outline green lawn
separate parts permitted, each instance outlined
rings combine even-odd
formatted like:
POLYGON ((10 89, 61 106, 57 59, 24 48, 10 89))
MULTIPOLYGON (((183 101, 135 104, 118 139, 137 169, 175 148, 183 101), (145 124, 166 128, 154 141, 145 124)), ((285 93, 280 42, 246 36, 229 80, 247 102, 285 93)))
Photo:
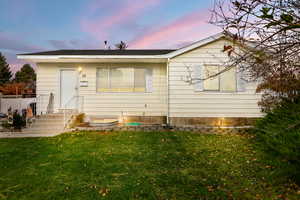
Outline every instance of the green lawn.
POLYGON ((86 200, 93 199, 244 199, 300 199, 300 189, 287 178, 287 174, 294 169, 286 162, 268 157, 264 152, 260 150, 250 137, 233 135, 206 135, 187 133, 158 133, 124 132, 109 133, 93 132, 81 132, 77 133, 68 133, 54 138, 10 139, 0 139, 0 199, 18 200, 27 199, 82 199, 86 200))

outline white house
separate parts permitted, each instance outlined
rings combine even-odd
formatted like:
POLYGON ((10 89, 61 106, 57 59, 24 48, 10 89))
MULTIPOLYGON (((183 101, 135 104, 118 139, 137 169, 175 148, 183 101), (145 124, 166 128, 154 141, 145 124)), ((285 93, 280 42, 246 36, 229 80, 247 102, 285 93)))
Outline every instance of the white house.
POLYGON ((77 109, 90 116, 113 116, 148 122, 167 123, 172 125, 201 124, 217 124, 221 123, 233 125, 242 124, 249 124, 253 119, 263 116, 257 103, 262 96, 255 92, 257 83, 243 81, 236 67, 214 78, 203 81, 195 81, 191 84, 189 79, 204 78, 221 70, 228 57, 223 51, 224 45, 232 44, 231 40, 222 34, 217 34, 194 43, 181 49, 171 50, 155 50, 151 49, 135 50, 61 50, 17 55, 18 58, 37 63, 37 94, 39 99, 38 112, 45 112, 49 104, 49 94, 53 93, 53 108, 55 113, 65 109, 77 109))

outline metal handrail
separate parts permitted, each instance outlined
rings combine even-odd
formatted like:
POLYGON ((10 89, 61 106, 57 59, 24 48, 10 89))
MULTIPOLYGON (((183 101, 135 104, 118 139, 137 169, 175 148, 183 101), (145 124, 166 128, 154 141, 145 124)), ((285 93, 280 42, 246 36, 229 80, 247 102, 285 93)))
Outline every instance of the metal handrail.
POLYGON ((66 104, 65 103, 63 112, 64 116, 64 127, 65 129, 68 123, 69 118, 70 119, 72 115, 79 112, 83 112, 84 97, 83 96, 79 96, 77 95, 75 96, 74 96, 68 100, 66 104), (68 109, 68 105, 69 106, 71 102, 73 102, 74 99, 78 99, 76 101, 76 108, 74 109, 68 109), (80 98, 82 98, 81 105, 79 102, 80 98), (69 114, 69 116, 66 115, 69 114))
POLYGON ((65 109, 66 109, 68 105, 72 102, 72 100, 76 98, 78 96, 73 96, 72 98, 67 101, 67 103, 65 103, 64 108, 65 109))
POLYGON ((50 97, 50 94, 38 94, 36 97, 36 113, 38 116, 38 110, 41 116, 45 110, 45 113, 47 113, 47 109, 43 109, 43 107, 47 107, 43 105, 44 101, 45 96, 46 97, 50 97))

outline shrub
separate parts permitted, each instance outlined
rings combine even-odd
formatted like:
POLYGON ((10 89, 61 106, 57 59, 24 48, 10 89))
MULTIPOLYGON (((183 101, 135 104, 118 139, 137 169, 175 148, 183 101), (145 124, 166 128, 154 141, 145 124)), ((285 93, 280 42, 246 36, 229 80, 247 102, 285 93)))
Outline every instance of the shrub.
POLYGON ((12 128, 12 124, 7 121, 9 120, 7 120, 2 123, 2 127, 5 129, 11 129, 12 128))
POLYGON ((71 128, 73 128, 83 123, 84 122, 85 114, 83 113, 79 113, 81 114, 76 115, 69 126, 71 128))
POLYGON ((21 130, 24 126, 25 128, 26 122, 22 116, 20 115, 18 111, 15 111, 13 115, 13 120, 12 127, 13 125, 14 129, 19 130, 21 130))
POLYGON ((292 162, 297 162, 300 166, 300 98, 297 98, 294 102, 286 101, 282 102, 277 108, 267 114, 264 118, 258 121, 256 125, 257 135, 260 140, 264 143, 264 145, 279 155, 292 162))

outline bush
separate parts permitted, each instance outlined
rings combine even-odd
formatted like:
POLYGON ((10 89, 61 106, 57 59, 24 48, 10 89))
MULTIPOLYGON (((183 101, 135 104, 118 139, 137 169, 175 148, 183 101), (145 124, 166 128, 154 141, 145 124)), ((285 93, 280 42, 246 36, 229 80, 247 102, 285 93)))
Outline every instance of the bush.
POLYGON ((84 122, 85 114, 83 113, 79 113, 81 114, 76 115, 73 119, 70 125, 69 126, 70 128, 74 128, 78 126, 84 122))
POLYGON ((19 111, 15 111, 13 115, 13 121, 12 126, 15 128, 13 129, 20 130, 24 127, 25 127, 26 123, 25 119, 17 112, 19 111))
POLYGON ((7 121, 9 120, 7 120, 2 123, 2 127, 5 129, 11 129, 12 128, 12 124, 7 121))
POLYGON ((256 125, 257 135, 259 139, 263 142, 265 146, 279 155, 290 161, 295 162, 300 166, 300 98, 299 98, 292 102, 286 101, 272 111, 268 113, 264 118, 258 121, 256 125))

